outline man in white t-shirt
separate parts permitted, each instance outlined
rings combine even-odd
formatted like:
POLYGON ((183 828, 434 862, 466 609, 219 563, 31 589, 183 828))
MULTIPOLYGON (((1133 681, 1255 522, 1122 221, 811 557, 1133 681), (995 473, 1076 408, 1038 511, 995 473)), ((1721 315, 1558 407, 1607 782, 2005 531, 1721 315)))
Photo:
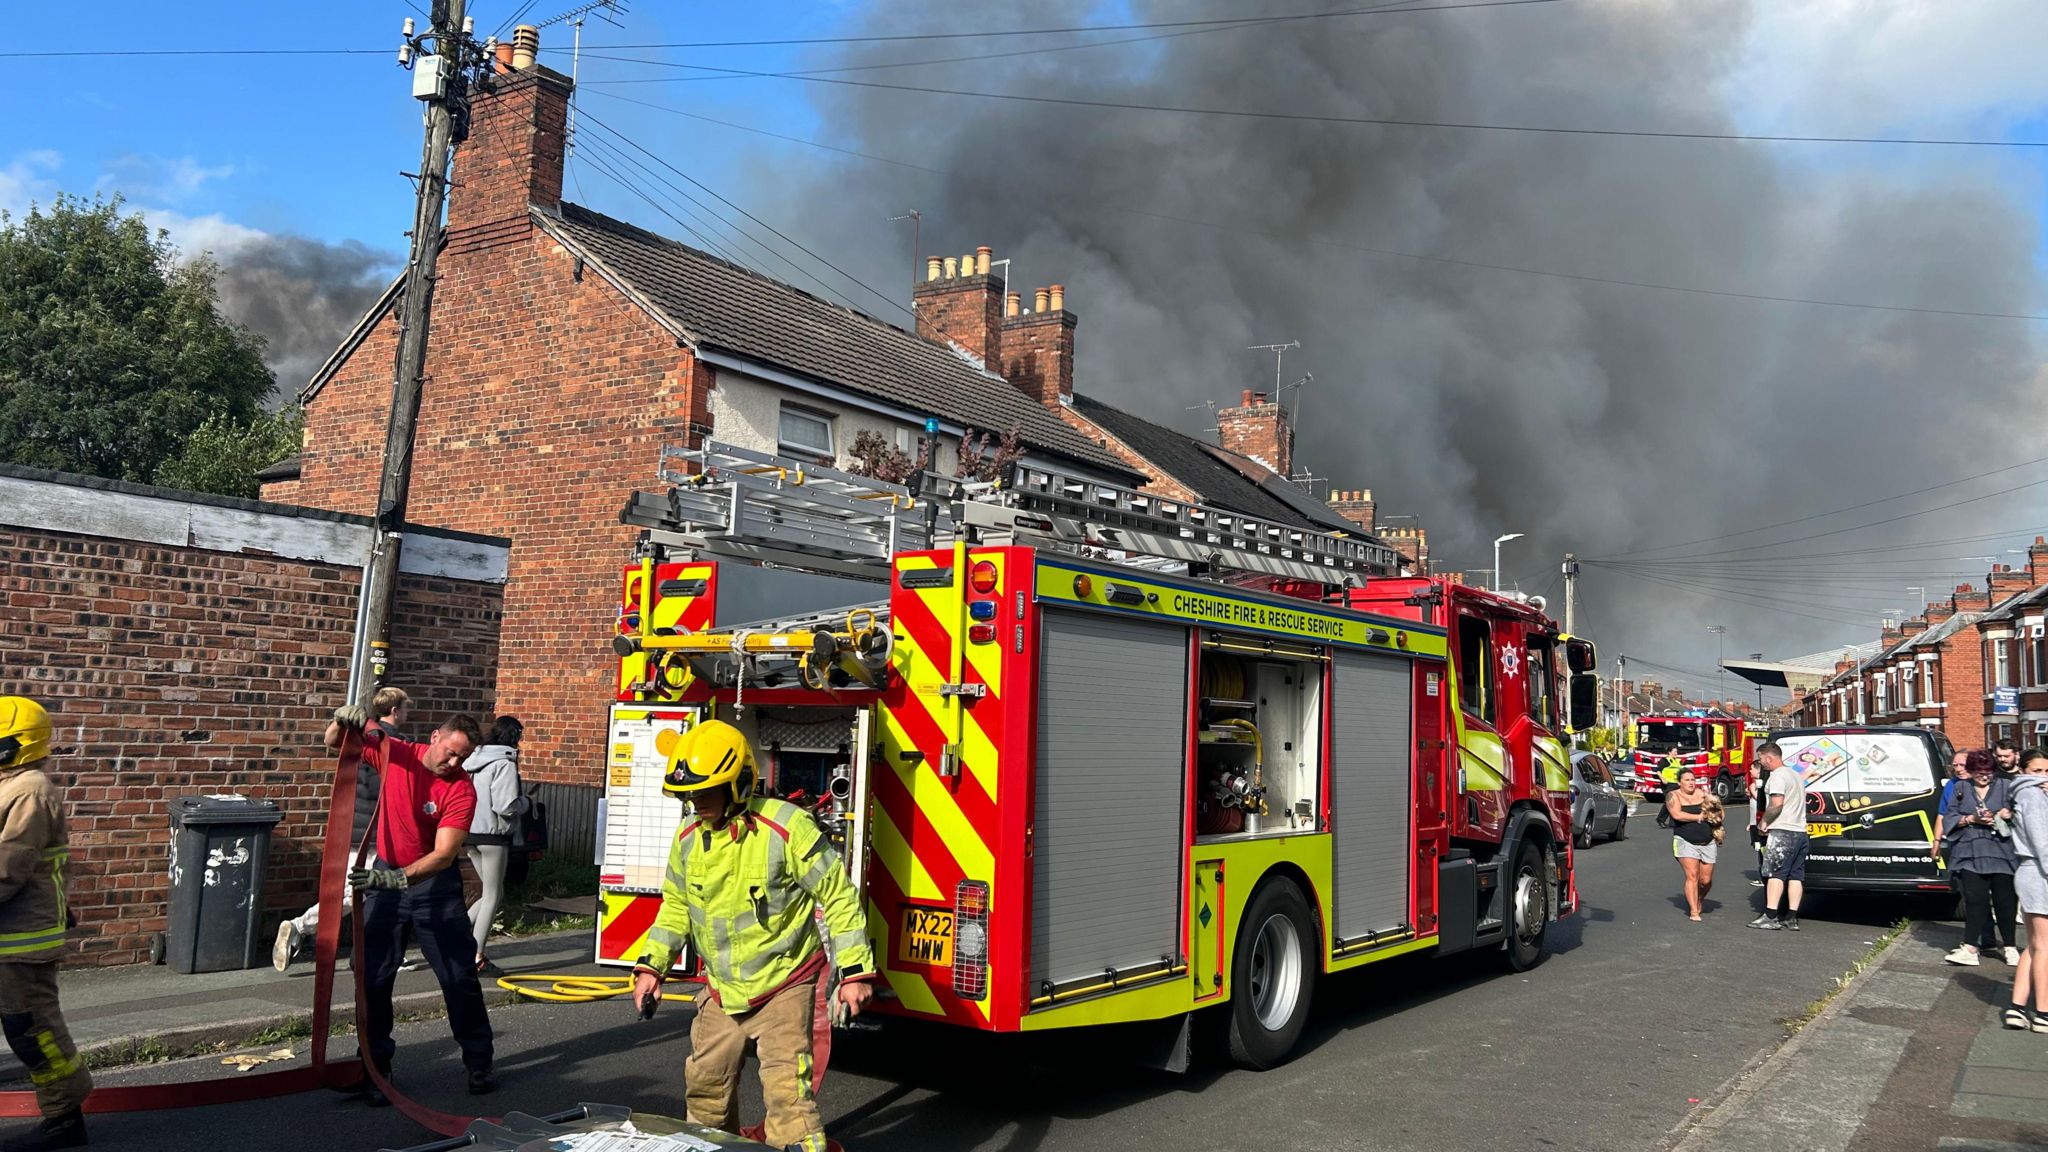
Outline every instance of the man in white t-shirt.
POLYGON ((1760 820, 1766 832, 1762 868, 1766 886, 1766 909, 1748 926, 1766 930, 1799 930, 1798 911, 1803 894, 1803 880, 1809 842, 1805 780, 1798 770, 1785 764, 1779 744, 1768 742, 1757 751, 1757 761, 1767 774, 1766 807, 1760 820), (1786 910, 1780 914, 1781 900, 1786 910))

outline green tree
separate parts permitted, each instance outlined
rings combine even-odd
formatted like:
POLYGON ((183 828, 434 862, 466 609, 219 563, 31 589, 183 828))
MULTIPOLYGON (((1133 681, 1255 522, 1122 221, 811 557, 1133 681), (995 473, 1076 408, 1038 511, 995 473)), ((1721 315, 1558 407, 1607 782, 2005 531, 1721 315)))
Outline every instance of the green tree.
POLYGON ((209 259, 183 261, 163 230, 152 233, 139 214, 122 215, 122 202, 59 196, 46 212, 34 207, 18 220, 0 211, 0 460, 147 483, 209 419, 250 425, 275 382, 261 359, 262 338, 223 318, 216 309, 215 266, 209 259))
POLYGON ((304 409, 294 407, 273 413, 262 413, 244 424, 226 416, 206 419, 187 439, 181 452, 158 467, 154 483, 183 490, 255 498, 261 493, 255 473, 301 450, 304 422, 304 409))

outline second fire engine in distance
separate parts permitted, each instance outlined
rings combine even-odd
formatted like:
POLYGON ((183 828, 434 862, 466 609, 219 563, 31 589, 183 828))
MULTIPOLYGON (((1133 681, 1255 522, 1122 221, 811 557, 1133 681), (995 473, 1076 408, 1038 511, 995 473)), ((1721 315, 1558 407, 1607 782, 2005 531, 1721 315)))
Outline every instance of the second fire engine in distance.
POLYGON ((1637 791, 1651 801, 1661 805, 1668 790, 1676 788, 1681 769, 1695 770, 1702 785, 1712 790, 1724 804, 1739 802, 1746 793, 1747 777, 1752 762, 1755 736, 1740 718, 1717 714, 1672 713, 1639 717, 1628 732, 1637 791))
POLYGON ((1375 538, 1327 536, 1020 465, 999 484, 961 487, 933 508, 903 488, 714 444, 692 451, 669 492, 635 495, 624 518, 649 530, 622 582, 619 697, 612 703, 601 960, 630 964, 651 917, 650 896, 681 813, 658 793, 654 733, 715 717, 737 724, 755 744, 768 787, 811 808, 847 856, 885 987, 881 1012, 1002 1033, 1152 1022, 1163 1066, 1183 1067, 1195 1023, 1212 1020, 1238 1063, 1269 1068, 1294 1051, 1319 976, 1406 955, 1491 951, 1517 971, 1542 962, 1550 923, 1574 909, 1568 732, 1594 719, 1593 647, 1561 634, 1539 604, 1439 580, 1390 576, 1393 555, 1375 538), (782 618, 735 625, 711 598, 750 586, 763 560, 807 571, 782 618), (865 581, 866 602, 847 600, 847 583, 865 581))

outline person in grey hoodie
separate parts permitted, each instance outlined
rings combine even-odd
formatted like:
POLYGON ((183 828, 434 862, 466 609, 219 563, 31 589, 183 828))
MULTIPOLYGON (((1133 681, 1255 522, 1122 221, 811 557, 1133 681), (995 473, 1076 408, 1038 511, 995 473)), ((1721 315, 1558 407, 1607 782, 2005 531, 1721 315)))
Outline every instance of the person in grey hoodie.
POLYGON ((484 744, 468 757, 463 768, 476 788, 477 804, 465 851, 481 882, 481 896, 468 910, 476 947, 476 968, 480 974, 492 969, 485 955, 485 943, 502 900, 516 823, 525 806, 518 770, 519 747, 524 726, 515 716, 497 716, 484 744))
POLYGON ((2033 748, 2022 755, 2017 776, 2012 779, 2013 844, 2017 861, 2015 885, 2019 907, 2026 923, 2027 948, 2017 964, 2010 1005, 2003 1014, 2004 1027, 2048 1034, 2048 1015, 2041 1010, 2048 1007, 2048 751, 2033 748))

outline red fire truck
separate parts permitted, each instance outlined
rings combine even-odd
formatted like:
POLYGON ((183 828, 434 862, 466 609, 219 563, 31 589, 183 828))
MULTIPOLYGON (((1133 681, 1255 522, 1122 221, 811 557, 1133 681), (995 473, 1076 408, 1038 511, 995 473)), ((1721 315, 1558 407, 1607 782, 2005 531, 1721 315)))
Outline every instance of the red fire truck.
POLYGON ((1326 535, 1021 465, 999 482, 929 494, 715 443, 681 456, 666 492, 635 494, 622 519, 646 529, 619 605, 620 690, 612 709, 599 960, 628 964, 639 954, 680 810, 659 792, 654 733, 712 716, 737 723, 756 742, 769 788, 810 807, 841 846, 866 903, 889 1012, 998 1033, 1158 1021, 1163 1065, 1182 1067, 1197 1017, 1225 1027, 1232 1056, 1254 1068, 1282 1062, 1298 1039, 1317 976, 1407 954, 1494 950, 1514 970, 1542 962, 1548 924, 1576 907, 1569 828, 1569 729, 1593 720, 1592 645, 1563 635, 1536 604, 1434 579, 1393 577, 1395 556, 1373 537, 1326 535), (777 584, 783 611, 736 624, 726 600, 758 581, 777 584))
POLYGON ((1753 760, 1755 737, 1741 718, 1704 711, 1639 716, 1628 732, 1637 791, 1660 805, 1667 791, 1676 787, 1680 771, 1689 768, 1725 803, 1737 802, 1744 796, 1750 764, 1753 760))

